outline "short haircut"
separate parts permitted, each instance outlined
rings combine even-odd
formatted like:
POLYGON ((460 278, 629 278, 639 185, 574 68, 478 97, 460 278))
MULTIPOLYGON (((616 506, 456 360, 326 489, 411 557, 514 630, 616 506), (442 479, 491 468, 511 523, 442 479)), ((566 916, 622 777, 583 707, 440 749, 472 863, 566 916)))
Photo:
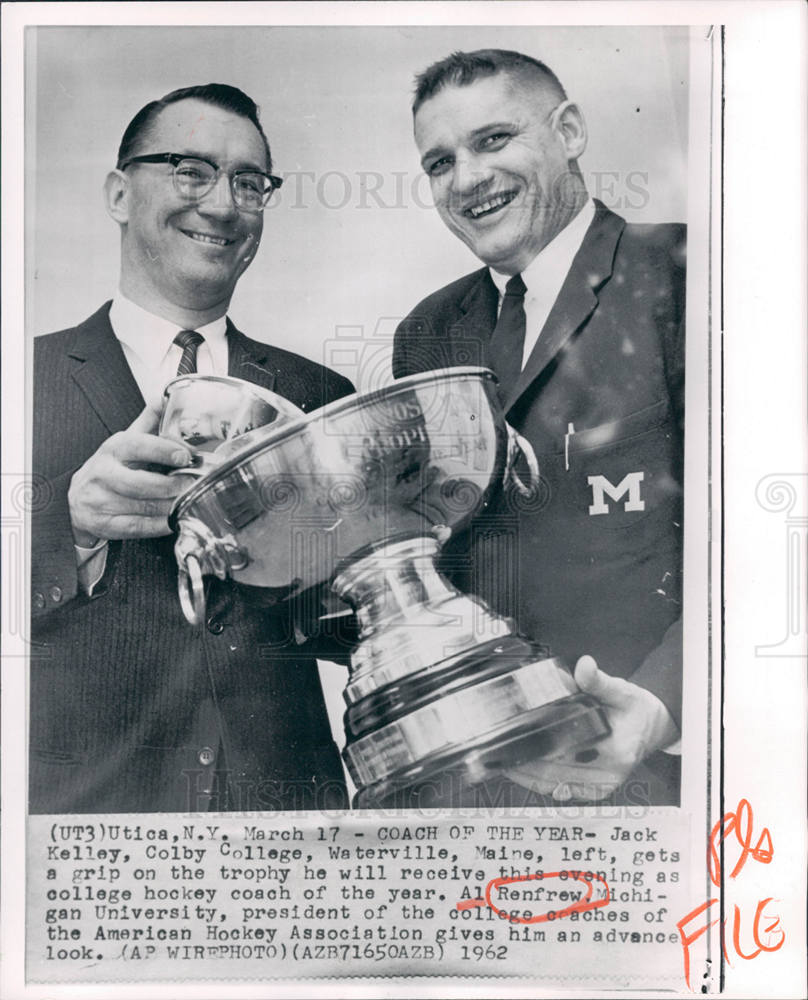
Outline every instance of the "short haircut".
POLYGON ((240 89, 226 84, 210 83, 175 90, 141 108, 131 121, 124 132, 118 152, 117 167, 138 153, 138 149, 150 133, 153 125, 162 110, 172 104, 188 99, 195 99, 233 113, 247 119, 255 126, 263 141, 267 158, 267 170, 272 171, 272 160, 269 144, 259 119, 258 107, 254 101, 240 89))
POLYGON ((541 85, 550 90, 559 102, 567 99, 566 92, 555 74, 541 61, 515 51, 498 49, 483 49, 470 52, 458 51, 428 67, 415 77, 415 92, 412 110, 414 115, 423 103, 448 85, 466 86, 481 78, 492 76, 500 72, 541 85))

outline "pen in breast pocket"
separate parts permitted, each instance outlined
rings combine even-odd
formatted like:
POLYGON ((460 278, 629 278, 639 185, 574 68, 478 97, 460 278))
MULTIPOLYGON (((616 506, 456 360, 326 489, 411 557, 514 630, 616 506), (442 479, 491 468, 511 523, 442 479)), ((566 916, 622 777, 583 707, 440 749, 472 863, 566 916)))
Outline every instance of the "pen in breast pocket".
POLYGON ((569 471, 569 442, 571 437, 575 432, 574 423, 569 421, 567 431, 564 438, 565 462, 565 471, 569 471))

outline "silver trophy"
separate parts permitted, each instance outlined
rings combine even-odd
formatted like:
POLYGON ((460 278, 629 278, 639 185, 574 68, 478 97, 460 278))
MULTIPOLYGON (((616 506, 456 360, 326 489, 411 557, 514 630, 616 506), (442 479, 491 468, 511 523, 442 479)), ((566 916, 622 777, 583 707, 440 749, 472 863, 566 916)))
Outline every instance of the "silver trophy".
POLYGON ((595 700, 579 691, 568 668, 539 644, 519 634, 514 622, 492 612, 480 599, 460 593, 435 566, 443 543, 469 523, 504 483, 527 493, 538 485, 538 471, 531 447, 505 421, 497 397, 495 376, 488 369, 467 367, 435 371, 403 379, 379 390, 344 398, 307 415, 278 417, 273 423, 226 439, 208 457, 212 462, 175 503, 169 522, 177 533, 180 599, 189 622, 205 620, 204 575, 212 574, 248 585, 279 589, 289 598, 325 583, 356 615, 360 628, 345 692, 346 764, 357 788, 356 807, 459 805, 474 802, 475 790, 521 762, 565 748, 590 746, 610 730, 595 700), (529 471, 527 484, 516 473, 519 456, 529 471))
MULTIPOLYGON (((231 376, 189 374, 174 378, 167 385, 163 394, 163 403, 158 434, 182 441, 194 449, 195 465, 192 475, 197 477, 219 465, 219 458, 210 457, 224 442, 240 436, 255 428, 268 425, 278 420, 302 416, 304 412, 286 399, 267 389, 231 376)), ((180 474, 188 474, 187 470, 178 470, 180 474)))

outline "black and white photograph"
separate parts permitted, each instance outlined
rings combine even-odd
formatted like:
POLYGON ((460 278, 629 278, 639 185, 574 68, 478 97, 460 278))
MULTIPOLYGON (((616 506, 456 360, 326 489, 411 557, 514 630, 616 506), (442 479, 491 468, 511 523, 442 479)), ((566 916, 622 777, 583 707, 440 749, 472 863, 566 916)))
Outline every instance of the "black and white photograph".
MULTIPOLYGON (((235 17, 153 16, 138 4, 67 5, 77 18, 21 18, 14 40, 19 146, 3 151, 19 181, 20 257, 3 274, 17 294, 19 419, 24 425, 24 465, 4 466, 4 591, 26 592, 3 608, 6 653, 25 679, 15 683, 17 770, 9 786, 4 729, 4 822, 22 832, 26 865, 15 962, 20 990, 68 989, 59 995, 202 996, 206 984, 242 997, 261 984, 347 996, 364 987, 451 996, 476 985, 556 996, 577 991, 726 992, 737 968, 778 961, 797 943, 774 893, 759 888, 788 835, 723 768, 737 745, 723 733, 738 685, 727 676, 727 536, 728 400, 735 400, 724 307, 726 260, 724 70, 730 47, 721 24, 691 22, 566 24, 526 3, 511 24, 482 3, 451 14, 344 3, 306 24, 295 5, 259 4, 235 17)), ((766 464, 756 478, 756 516, 769 518, 804 501, 800 477, 766 464)), ((799 662, 805 626, 789 611, 787 640, 754 645, 757 664, 799 662)), ((782 607, 805 597, 790 561, 782 607)), ((806 541, 793 517, 784 553, 806 541)))
POLYGON ((602 800, 617 790, 627 804, 678 805, 681 721, 687 125, 689 30, 577 30, 533 39, 529 52, 481 45, 480 31, 453 54, 449 32, 423 28, 404 41, 393 29, 257 29, 248 36, 256 58, 234 63, 246 33, 227 28, 42 29, 33 36, 36 146, 33 312, 36 322, 83 302, 82 273, 65 281, 65 250, 84 218, 98 238, 81 267, 101 286, 96 260, 121 259, 88 319, 34 340, 33 475, 50 500, 33 519, 30 810, 39 813, 246 811, 347 806, 342 767, 331 734, 315 658, 350 662, 347 762, 362 805, 534 804, 602 800), (557 73, 537 56, 575 42, 570 94, 579 95, 593 51, 605 53, 622 77, 605 93, 572 99, 557 73), (453 281, 403 274, 411 245, 427 241, 437 262, 462 244, 479 268, 443 269, 453 281), (389 379, 377 354, 362 350, 383 317, 391 327, 389 379), (216 83, 182 83, 177 61, 210 66, 217 52, 216 83), (311 589, 331 584, 348 616, 329 611, 311 589), (260 292, 235 324, 247 270, 260 292), (63 203, 64 185, 87 187, 87 202, 63 203), (130 69, 146 59, 162 71, 143 65, 134 102, 130 69), (123 106, 115 144, 112 92, 123 106), (305 70, 305 87, 288 78, 292 65, 305 70), (69 56, 79 43, 87 56, 78 67, 69 56), (590 133, 601 159, 588 167, 590 133), (452 789, 434 787, 448 766, 452 789), (323 105, 324 80, 340 81, 323 105), (256 56, 278 50, 270 69, 256 56), (228 161, 230 191, 217 175, 228 161))

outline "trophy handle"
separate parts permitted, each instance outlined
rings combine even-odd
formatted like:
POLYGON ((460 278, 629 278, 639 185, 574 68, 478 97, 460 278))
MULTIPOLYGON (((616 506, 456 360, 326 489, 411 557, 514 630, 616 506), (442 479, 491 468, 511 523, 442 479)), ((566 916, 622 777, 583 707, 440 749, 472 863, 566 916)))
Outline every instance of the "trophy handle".
POLYGON ((221 463, 221 459, 208 452, 196 452, 192 454, 192 465, 171 469, 167 474, 170 476, 187 476, 196 479, 201 478, 216 470, 221 463))
POLYGON ((511 425, 506 423, 508 434, 508 443, 506 465, 503 480, 503 486, 511 482, 522 496, 529 496, 538 488, 540 477, 538 461, 532 446, 529 441, 517 432, 511 425), (516 472, 516 463, 521 453, 528 465, 529 477, 527 485, 516 472))
POLYGON ((199 519, 189 517, 180 522, 178 538, 175 544, 175 554, 179 569, 178 587, 181 606, 186 618, 191 624, 198 625, 204 621, 205 611, 205 601, 203 575, 214 575, 223 581, 233 571, 238 571, 246 567, 249 561, 248 556, 231 535, 218 536, 199 519))
POLYGON ((178 587, 180 603, 184 614, 188 622, 193 625, 201 625, 204 620, 206 605, 202 573, 198 559, 193 554, 188 554, 180 565, 178 575, 178 587))

